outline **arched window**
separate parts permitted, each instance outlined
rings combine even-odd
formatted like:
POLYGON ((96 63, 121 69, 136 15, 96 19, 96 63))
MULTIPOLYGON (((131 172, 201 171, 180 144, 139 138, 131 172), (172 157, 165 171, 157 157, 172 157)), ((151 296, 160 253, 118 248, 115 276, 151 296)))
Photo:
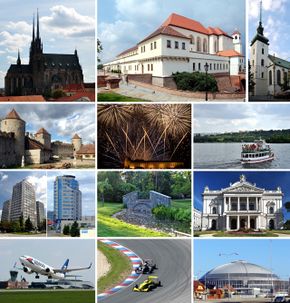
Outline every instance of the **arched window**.
POLYGON ((207 41, 205 38, 203 41, 203 52, 205 52, 206 54, 207 50, 207 41))
POLYGON ((264 66, 264 59, 261 59, 261 66, 264 66))
POLYGON ((272 214, 274 214, 274 208, 272 207, 269 208, 269 213, 272 214))
POLYGON ((197 37, 197 52, 201 52, 201 38, 199 37, 197 37))
POLYGON ((190 44, 195 44, 195 40, 193 36, 194 35, 191 35, 189 36, 190 40, 190 44))
POLYGON ((280 84, 281 84, 281 71, 279 70, 277 70, 277 83, 280 84))
POLYGON ((269 74, 269 85, 272 85, 272 72, 270 69, 269 74))
POLYGON ((286 83, 288 83, 288 79, 287 72, 284 72, 283 82, 286 83))
POLYGON ((213 207, 212 210, 212 214, 217 214, 217 210, 216 207, 213 207))

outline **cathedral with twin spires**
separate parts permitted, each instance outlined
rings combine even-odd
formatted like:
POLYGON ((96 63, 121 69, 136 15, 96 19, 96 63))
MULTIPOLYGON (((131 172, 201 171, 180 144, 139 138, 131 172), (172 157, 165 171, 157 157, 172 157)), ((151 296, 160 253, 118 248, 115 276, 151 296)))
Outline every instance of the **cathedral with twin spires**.
POLYGON ((19 51, 16 64, 12 64, 8 70, 5 79, 5 94, 8 96, 33 95, 41 95, 48 94, 57 89, 61 89, 68 85, 75 84, 83 84, 83 74, 78 55, 77 50, 75 50, 74 54, 47 54, 43 53, 43 44, 40 37, 39 15, 37 11, 37 15, 36 34, 35 31, 35 21, 33 17, 32 39, 30 49, 29 64, 22 64, 19 51))

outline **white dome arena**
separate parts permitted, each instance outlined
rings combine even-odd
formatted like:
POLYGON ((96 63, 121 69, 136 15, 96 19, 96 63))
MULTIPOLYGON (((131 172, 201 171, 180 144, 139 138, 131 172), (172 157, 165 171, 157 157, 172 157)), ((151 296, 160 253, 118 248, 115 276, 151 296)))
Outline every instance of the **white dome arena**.
POLYGON ((263 292, 267 293, 271 291, 275 286, 280 285, 282 281, 280 280, 278 276, 272 273, 271 270, 265 268, 261 266, 244 261, 233 261, 233 262, 222 265, 215 268, 211 270, 201 277, 200 281, 205 284, 210 288, 215 287, 219 288, 223 288, 224 286, 229 285, 237 289, 248 289, 259 288, 263 292))

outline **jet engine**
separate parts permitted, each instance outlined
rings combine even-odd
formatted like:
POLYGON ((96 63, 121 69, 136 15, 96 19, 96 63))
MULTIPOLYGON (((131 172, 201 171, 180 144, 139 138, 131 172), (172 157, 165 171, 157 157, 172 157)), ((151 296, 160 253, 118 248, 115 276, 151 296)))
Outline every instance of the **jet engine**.
POLYGON ((23 266, 23 271, 28 274, 32 274, 33 272, 30 268, 24 267, 23 266))

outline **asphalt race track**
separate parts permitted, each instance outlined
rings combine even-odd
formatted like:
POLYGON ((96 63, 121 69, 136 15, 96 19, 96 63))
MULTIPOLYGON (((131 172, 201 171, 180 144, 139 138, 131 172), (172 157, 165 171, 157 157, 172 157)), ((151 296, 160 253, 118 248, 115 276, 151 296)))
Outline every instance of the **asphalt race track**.
MULTIPOLYGON (((100 301, 102 302, 109 303, 150 303, 191 303, 191 239, 175 239, 171 240, 167 239, 139 239, 131 240, 114 240, 118 243, 132 250, 143 259, 152 259, 156 264, 158 269, 154 271, 152 275, 157 276, 161 282, 163 286, 159 287, 148 293, 142 293, 132 292, 132 288, 137 283, 134 283, 127 288, 100 301)), ((143 275, 136 281, 139 284, 146 279, 147 275, 143 275)))

